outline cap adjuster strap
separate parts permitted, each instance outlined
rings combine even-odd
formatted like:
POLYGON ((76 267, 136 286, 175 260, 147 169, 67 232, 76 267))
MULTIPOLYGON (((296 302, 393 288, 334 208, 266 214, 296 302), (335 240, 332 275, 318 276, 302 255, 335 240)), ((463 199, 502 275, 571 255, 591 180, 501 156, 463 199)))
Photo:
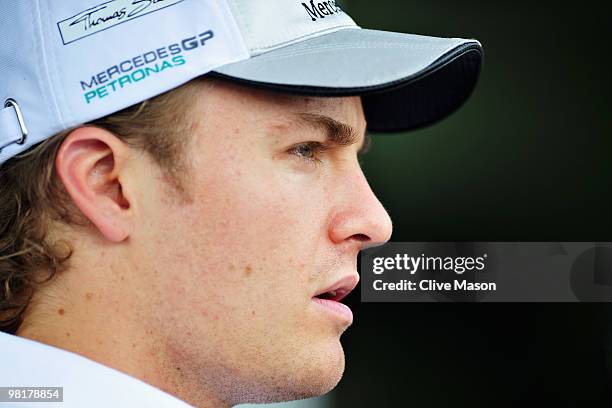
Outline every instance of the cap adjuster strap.
POLYGON ((14 143, 20 144, 24 144, 28 135, 28 131, 24 121, 22 112, 17 102, 14 99, 10 98, 4 102, 4 108, 0 110, 0 152, 6 147, 14 143))

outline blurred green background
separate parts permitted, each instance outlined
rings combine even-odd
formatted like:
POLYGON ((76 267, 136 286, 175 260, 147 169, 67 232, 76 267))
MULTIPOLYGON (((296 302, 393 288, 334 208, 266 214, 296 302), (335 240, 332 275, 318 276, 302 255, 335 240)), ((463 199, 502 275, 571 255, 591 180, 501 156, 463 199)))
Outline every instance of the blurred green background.
MULTIPOLYGON (((459 111, 437 125, 407 134, 375 135, 370 153, 364 157, 363 168, 372 186, 394 220, 394 241, 612 241, 611 153, 612 149, 609 95, 609 22, 599 3, 586 1, 565 6, 561 2, 457 1, 346 0, 345 7, 361 27, 438 36, 480 39, 486 52, 481 80, 470 100, 459 111)), ((564 407, 612 406, 610 363, 612 308, 606 304, 360 304, 359 293, 353 293, 348 301, 355 313, 355 323, 343 337, 347 358, 346 374, 332 396, 336 407, 489 407, 533 405, 564 407)))
MULTIPOLYGON (((612 150, 609 95, 609 17, 602 11, 603 4, 585 1, 565 6, 561 2, 457 1, 344 0, 344 7, 362 27, 437 36, 476 38, 484 45, 485 59, 481 80, 470 100, 459 111, 435 126, 405 134, 374 136, 371 152, 363 158, 363 168, 372 186, 394 221, 393 241, 612 241, 611 154, 612 150)), ((612 304, 383 304, 361 303, 358 289, 346 301, 355 312, 355 322, 343 337, 347 359, 345 376, 335 391, 323 400, 314 400, 298 406, 379 407, 493 407, 536 405, 562 407, 612 406, 611 355, 612 304)))
POLYGON ((592 1, 564 8, 557 2, 466 2, 448 1, 350 0, 345 2, 350 13, 363 27, 429 35, 474 38, 482 42, 485 52, 483 72, 474 94, 462 109, 441 123, 420 131, 376 138, 371 153, 364 161, 364 169, 377 193, 393 217, 395 226, 394 240, 552 240, 610 240, 610 183, 612 179, 609 95, 603 87, 609 87, 607 59, 610 35, 603 30, 610 24, 592 1))

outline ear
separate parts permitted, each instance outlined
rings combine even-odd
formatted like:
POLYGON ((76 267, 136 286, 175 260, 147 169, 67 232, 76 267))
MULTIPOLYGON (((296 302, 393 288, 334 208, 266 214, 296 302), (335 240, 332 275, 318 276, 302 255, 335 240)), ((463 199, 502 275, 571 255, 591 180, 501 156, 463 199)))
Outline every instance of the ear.
POLYGON ((128 146, 113 134, 101 128, 90 126, 84 126, 73 131, 69 134, 60 147, 55 160, 56 171, 72 201, 97 228, 105 238, 112 242, 121 242, 129 236, 133 229, 133 213, 130 209, 130 204, 123 191, 121 182, 126 163, 130 152, 128 146))

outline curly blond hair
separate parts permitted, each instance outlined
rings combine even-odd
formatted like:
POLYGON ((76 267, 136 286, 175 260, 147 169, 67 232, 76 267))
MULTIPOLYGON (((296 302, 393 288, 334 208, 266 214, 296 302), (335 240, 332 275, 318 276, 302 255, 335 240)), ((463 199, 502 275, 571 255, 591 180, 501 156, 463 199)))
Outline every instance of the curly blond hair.
MULTIPOLYGON (((68 268, 68 261, 74 251, 66 239, 51 239, 50 230, 55 223, 86 226, 90 223, 72 202, 56 173, 55 166, 55 157, 64 140, 74 128, 62 131, 9 160, 0 167, 0 331, 15 334, 23 321, 23 317, 35 291, 59 273, 68 268)), ((108 130, 130 146, 144 150, 168 175, 167 179, 172 188, 182 194, 186 194, 186 145, 191 127, 188 114, 190 103, 197 89, 211 85, 211 79, 198 78, 182 86, 87 124, 108 130)))

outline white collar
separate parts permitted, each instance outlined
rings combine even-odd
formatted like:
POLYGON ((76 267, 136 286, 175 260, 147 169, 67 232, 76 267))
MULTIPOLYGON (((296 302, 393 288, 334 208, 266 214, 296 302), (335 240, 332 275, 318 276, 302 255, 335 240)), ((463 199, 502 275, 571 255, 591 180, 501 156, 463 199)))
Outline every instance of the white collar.
MULTIPOLYGON (((48 407, 75 408, 87 407, 92 408, 129 408, 139 407, 174 408, 187 408, 191 406, 169 394, 144 382, 112 368, 108 367, 82 356, 62 349, 24 338, 0 332, 0 354, 2 362, 0 366, 0 386, 23 387, 63 387, 63 403, 44 403, 48 407)), ((16 406, 24 408, 29 406, 19 402, 16 406)), ((31 407, 38 407, 40 403, 32 403, 31 407)))

